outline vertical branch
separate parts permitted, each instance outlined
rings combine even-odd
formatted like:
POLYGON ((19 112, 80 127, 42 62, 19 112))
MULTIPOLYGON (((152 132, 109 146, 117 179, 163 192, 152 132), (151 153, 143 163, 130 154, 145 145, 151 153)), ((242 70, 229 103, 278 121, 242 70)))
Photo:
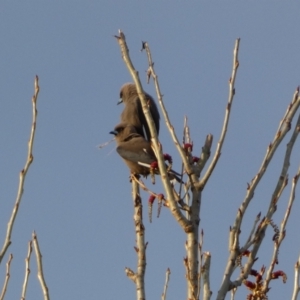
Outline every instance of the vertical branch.
POLYGON ((11 262, 13 258, 13 256, 14 255, 10 254, 8 260, 6 264, 6 275, 4 283, 0 297, 0 300, 4 300, 5 295, 7 288, 10 277, 10 268, 11 262))
POLYGON ((168 298, 166 298, 168 286, 170 276, 171 272, 169 268, 168 268, 166 272, 166 277, 163 293, 161 299, 161 300, 165 300, 168 298))
POLYGON ((291 300, 297 300, 298 294, 300 290, 299 278, 300 268, 300 256, 299 256, 298 260, 295 265, 295 270, 294 283, 294 287, 293 294, 291 300))
POLYGON ((192 224, 191 231, 187 232, 187 240, 186 244, 187 256, 187 262, 188 266, 187 271, 187 278, 188 278, 187 282, 188 294, 187 299, 199 299, 198 290, 199 290, 198 286, 199 284, 198 280, 199 276, 198 269, 199 264, 198 257, 198 248, 199 242, 198 240, 199 236, 200 214, 201 197, 202 193, 199 189, 192 189, 192 202, 191 207, 190 220, 192 224))
POLYGON ((32 250, 32 240, 30 240, 28 244, 28 251, 27 256, 25 260, 25 274, 24 281, 23 285, 22 292, 21 300, 25 300, 28 283, 28 279, 30 274, 30 261, 32 250))
POLYGON ((24 169, 20 173, 19 181, 19 185, 16 199, 14 207, 9 221, 7 226, 7 230, 5 239, 4 244, 0 253, 0 264, 7 250, 11 243, 11 238, 14 222, 16 218, 21 201, 24 190, 24 184, 26 175, 29 168, 33 160, 33 155, 32 153, 36 127, 37 113, 36 104, 39 91, 38 76, 35 76, 35 91, 32 99, 33 117, 30 136, 28 144, 28 151, 27 158, 24 169))
POLYGON ((49 300, 49 291, 45 281, 43 270, 42 261, 42 254, 41 254, 38 242, 37 236, 35 232, 34 231, 32 237, 35 253, 36 255, 38 272, 37 276, 40 282, 41 287, 43 292, 44 298, 44 300, 49 300))
POLYGON ((239 49, 240 38, 238 38, 235 43, 234 51, 233 56, 233 66, 231 78, 229 80, 229 89, 228 104, 227 104, 225 116, 222 131, 220 138, 218 142, 216 151, 209 167, 205 174, 201 180, 200 185, 202 189, 203 189, 211 175, 216 165, 221 154, 222 147, 224 142, 228 126, 231 108, 233 100, 235 93, 235 81, 238 67, 239 67, 238 53, 239 49))
POLYGON ((142 200, 140 196, 139 186, 134 180, 132 183, 132 189, 134 205, 134 217, 136 236, 136 249, 138 261, 137 264, 137 278, 136 282, 137 298, 138 300, 146 299, 145 294, 145 284, 144 279, 145 281, 146 259, 146 249, 147 245, 145 242, 145 228, 143 222, 142 200))
POLYGON ((199 254, 198 253, 199 261, 199 266, 198 275, 199 273, 198 280, 198 288, 197 295, 198 299, 200 297, 201 287, 202 272, 203 262, 203 247, 204 233, 203 229, 202 229, 200 234, 198 246, 198 250, 199 254))
POLYGON ((139 185, 135 180, 132 180, 132 192, 134 208, 134 218, 136 238, 136 244, 135 248, 137 255, 137 270, 135 274, 132 270, 128 275, 127 270, 126 272, 128 277, 132 279, 135 283, 136 287, 136 300, 142 300, 146 299, 145 294, 145 285, 144 278, 145 280, 146 260, 146 251, 147 243, 145 243, 145 228, 143 222, 142 200, 140 196, 139 185))
POLYGON ((204 263, 202 268, 203 278, 203 300, 208 300, 211 298, 212 292, 210 288, 210 276, 209 278, 210 270, 210 266, 211 256, 209 252, 205 252, 204 255, 204 263))

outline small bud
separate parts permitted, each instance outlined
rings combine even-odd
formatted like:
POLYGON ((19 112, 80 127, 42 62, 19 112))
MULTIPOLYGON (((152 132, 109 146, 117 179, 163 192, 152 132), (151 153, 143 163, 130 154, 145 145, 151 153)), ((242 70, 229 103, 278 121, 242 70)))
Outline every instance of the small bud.
POLYGON ((156 198, 156 196, 152 195, 151 194, 148 200, 149 204, 151 204, 151 206, 154 202, 156 198))
POLYGON ((254 290, 256 288, 256 284, 250 281, 246 280, 243 281, 243 282, 246 287, 251 290, 254 290))
POLYGON ((186 153, 194 151, 193 150, 193 144, 189 143, 185 143, 183 146, 183 147, 186 152, 186 153))
POLYGON ((159 162, 155 161, 151 163, 150 166, 151 169, 158 169, 158 163, 159 162))
POLYGON ((277 278, 282 277, 283 281, 283 283, 286 283, 287 277, 287 276, 283 271, 279 270, 277 271, 272 273, 272 279, 279 279, 277 278))
POLYGON ((171 165, 173 162, 172 157, 168 154, 163 154, 165 162, 167 160, 171 165))
POLYGON ((249 257, 249 256, 251 252, 249 250, 245 250, 242 254, 242 256, 244 256, 249 257))
POLYGON ((199 161, 199 157, 193 156, 192 159, 193 163, 198 163, 199 161))

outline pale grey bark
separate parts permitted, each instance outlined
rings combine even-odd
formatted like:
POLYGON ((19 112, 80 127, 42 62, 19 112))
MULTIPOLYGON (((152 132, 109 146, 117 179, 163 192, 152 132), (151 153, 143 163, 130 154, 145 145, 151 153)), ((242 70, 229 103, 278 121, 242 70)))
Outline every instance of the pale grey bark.
MULTIPOLYGON (((186 234, 186 255, 184 263, 186 269, 187 291, 187 300, 200 300, 201 284, 203 288, 202 299, 210 299, 212 294, 209 281, 211 255, 207 253, 206 260, 199 262, 199 248, 202 249, 202 245, 199 241, 199 232, 202 192, 206 185, 219 160, 227 132, 232 105, 235 93, 235 81, 239 64, 238 56, 240 39, 236 40, 233 53, 233 63, 232 72, 229 82, 229 95, 221 134, 213 157, 205 173, 201 174, 210 157, 213 135, 207 135, 206 139, 199 158, 195 159, 192 155, 192 144, 189 137, 189 129, 187 125, 187 119, 185 119, 183 146, 180 142, 175 132, 166 110, 151 55, 150 48, 147 42, 143 42, 143 48, 146 52, 148 60, 148 82, 152 76, 164 120, 182 161, 182 169, 187 175, 187 181, 184 186, 180 185, 178 193, 175 191, 168 178, 160 144, 154 129, 154 123, 149 112, 139 77, 130 59, 124 33, 119 30, 119 36, 116 37, 120 46, 122 57, 136 85, 143 108, 144 113, 150 129, 154 151, 158 159, 162 182, 167 196, 165 200, 166 205, 186 234)), ((225 299, 227 293, 231 291, 232 300, 239 286, 244 283, 250 291, 249 297, 256 297, 252 299, 267 299, 270 281, 281 277, 284 281, 287 277, 282 270, 275 271, 274 267, 277 260, 280 246, 285 236, 285 229, 295 197, 295 188, 299 175, 299 171, 294 177, 290 198, 282 224, 280 228, 272 221, 272 217, 276 210, 276 205, 288 181, 287 173, 293 147, 300 130, 300 116, 295 127, 284 157, 282 170, 270 201, 270 206, 263 216, 259 213, 254 221, 245 244, 240 246, 240 237, 242 222, 248 206, 253 198, 255 189, 264 175, 275 152, 291 127, 291 123, 300 105, 299 89, 297 89, 289 106, 269 147, 257 174, 248 185, 245 198, 240 207, 229 234, 229 255, 222 282, 216 297, 217 300, 225 299), (272 259, 268 268, 263 268, 259 271, 252 269, 268 226, 271 226, 274 232, 274 250, 272 259), (236 268, 240 268, 240 272, 236 281, 231 278, 236 268), (257 282, 246 281, 249 275, 258 277, 257 282), (246 256, 246 262, 243 266, 242 258, 246 256)), ((298 268, 295 276, 298 282, 298 268)), ((294 290, 298 292, 298 283, 294 290)))

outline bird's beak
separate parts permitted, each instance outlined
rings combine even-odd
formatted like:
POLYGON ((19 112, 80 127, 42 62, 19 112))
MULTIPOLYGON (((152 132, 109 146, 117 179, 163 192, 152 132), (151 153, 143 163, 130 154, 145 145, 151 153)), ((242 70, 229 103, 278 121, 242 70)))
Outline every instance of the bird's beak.
POLYGON ((111 134, 112 134, 116 136, 118 133, 117 131, 112 131, 108 133, 111 134))
POLYGON ((118 105, 122 103, 123 101, 123 99, 121 97, 117 104, 118 105))

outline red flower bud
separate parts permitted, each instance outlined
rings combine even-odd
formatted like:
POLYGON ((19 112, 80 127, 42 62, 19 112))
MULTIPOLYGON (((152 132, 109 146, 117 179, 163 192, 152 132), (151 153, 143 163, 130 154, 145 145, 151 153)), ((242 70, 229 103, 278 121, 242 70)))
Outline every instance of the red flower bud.
POLYGON ((148 200, 149 204, 151 204, 151 206, 154 202, 156 197, 154 195, 150 195, 149 199, 148 200))
POLYGON ((185 143, 183 147, 186 152, 189 151, 193 151, 193 144, 189 143, 185 143))
POLYGON ((171 165, 173 161, 172 162, 172 157, 168 154, 163 154, 165 162, 167 160, 171 165))

